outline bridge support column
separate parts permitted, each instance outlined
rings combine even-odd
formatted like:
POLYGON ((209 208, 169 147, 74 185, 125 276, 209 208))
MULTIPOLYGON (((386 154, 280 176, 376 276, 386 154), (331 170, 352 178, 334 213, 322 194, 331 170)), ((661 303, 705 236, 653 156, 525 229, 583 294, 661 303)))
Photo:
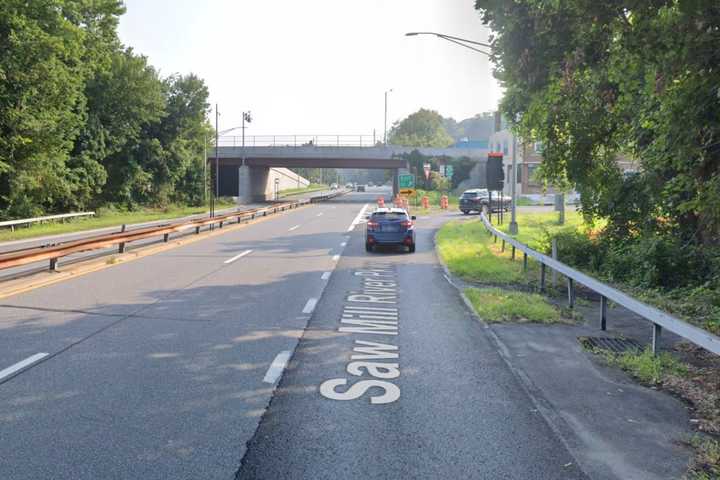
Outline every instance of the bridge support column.
POLYGON ((254 166, 250 166, 244 165, 237 168, 238 180, 238 190, 237 194, 239 203, 243 203, 264 202, 273 199, 273 193, 272 188, 269 184, 270 172, 270 167, 254 166))

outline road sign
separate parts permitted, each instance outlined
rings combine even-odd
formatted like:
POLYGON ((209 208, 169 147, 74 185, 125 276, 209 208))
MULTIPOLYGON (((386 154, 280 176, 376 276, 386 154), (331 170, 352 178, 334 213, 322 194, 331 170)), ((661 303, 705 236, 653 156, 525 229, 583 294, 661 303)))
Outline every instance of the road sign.
POLYGON ((427 179, 429 179, 430 174, 431 170, 431 164, 427 163, 423 166, 425 177, 427 179))
POLYGON ((413 196, 416 194, 416 190, 412 188, 403 188, 405 189, 400 189, 400 195, 409 196, 413 196))
POLYGON ((445 176, 449 178, 451 178, 453 177, 454 169, 452 165, 447 165, 445 168, 445 176))
POLYGON ((399 189, 413 189, 415 186, 415 176, 411 174, 402 174, 398 176, 399 184, 399 189))

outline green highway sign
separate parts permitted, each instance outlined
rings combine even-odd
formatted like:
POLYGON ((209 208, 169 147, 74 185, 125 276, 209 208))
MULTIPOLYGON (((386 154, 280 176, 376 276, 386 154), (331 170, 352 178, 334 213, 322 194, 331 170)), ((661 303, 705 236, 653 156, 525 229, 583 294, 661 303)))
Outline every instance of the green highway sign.
POLYGON ((399 189, 411 189, 415 188, 415 176, 411 174, 402 174, 398 176, 399 182, 399 189))
POLYGON ((447 165, 445 168, 445 176, 449 178, 452 178, 454 169, 452 165, 447 165))

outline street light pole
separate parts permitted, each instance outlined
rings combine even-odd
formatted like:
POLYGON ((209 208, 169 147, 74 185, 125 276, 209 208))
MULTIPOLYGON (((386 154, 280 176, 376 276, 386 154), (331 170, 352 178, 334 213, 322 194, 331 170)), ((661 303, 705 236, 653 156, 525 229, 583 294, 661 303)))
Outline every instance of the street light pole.
POLYGON ((517 173, 517 137, 513 131, 512 157, 511 188, 511 220, 509 226, 509 233, 515 236, 518 232, 518 225, 516 219, 516 195, 517 173))
POLYGON ((210 216, 213 217, 215 216, 215 198, 219 193, 219 128, 219 116, 218 105, 217 102, 215 107, 216 115, 216 126, 215 131, 216 135, 215 142, 215 190, 213 196, 211 197, 211 201, 210 216))
POLYGON ((384 97, 385 101, 384 103, 385 107, 384 112, 384 135, 383 142, 386 146, 387 144, 387 122, 388 100, 388 93, 392 92, 393 90, 392 88, 386 91, 385 90, 384 97))

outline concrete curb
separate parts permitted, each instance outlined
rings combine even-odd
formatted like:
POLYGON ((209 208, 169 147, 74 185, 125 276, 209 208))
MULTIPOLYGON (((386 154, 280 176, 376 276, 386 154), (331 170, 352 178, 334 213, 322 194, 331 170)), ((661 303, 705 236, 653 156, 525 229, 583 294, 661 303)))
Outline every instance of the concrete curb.
POLYGON ((437 237, 442 225, 433 233, 433 241, 435 254, 444 272, 448 283, 455 288, 471 315, 483 326, 501 358, 518 381, 524 391, 551 430, 555 433, 571 455, 580 469, 589 477, 587 469, 577 458, 575 445, 579 444, 578 437, 559 413, 543 395, 541 391, 527 374, 513 365, 509 351, 507 347, 498 336, 491 325, 482 319, 477 313, 461 287, 453 281, 454 276, 450 271, 439 252, 437 237))

